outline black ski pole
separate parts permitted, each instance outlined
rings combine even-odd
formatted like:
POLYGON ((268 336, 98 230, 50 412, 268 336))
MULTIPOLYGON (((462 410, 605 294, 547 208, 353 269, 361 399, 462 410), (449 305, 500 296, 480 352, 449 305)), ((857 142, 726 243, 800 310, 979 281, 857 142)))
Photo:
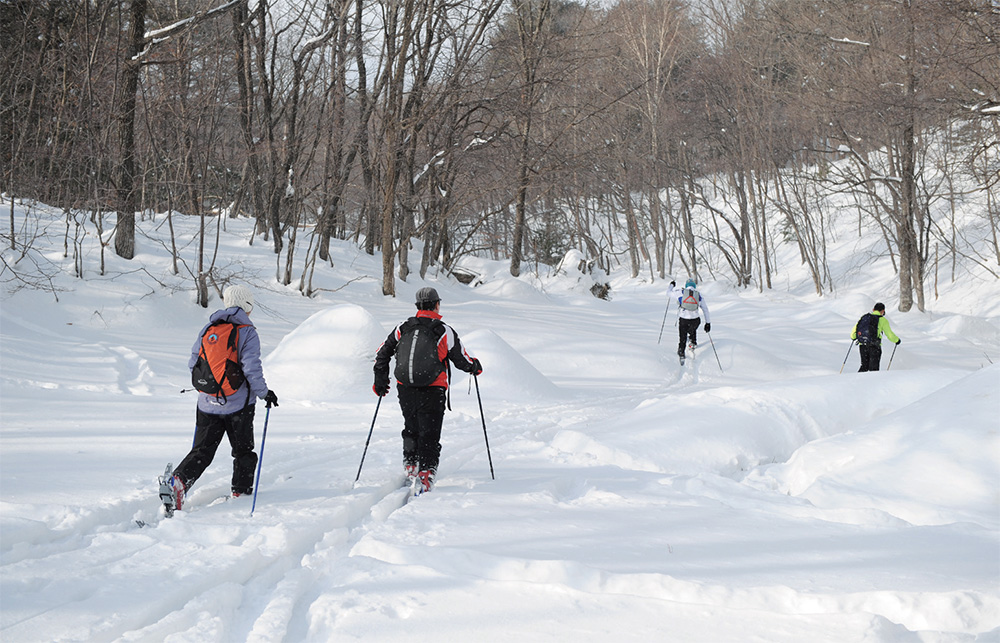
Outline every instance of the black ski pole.
POLYGON ((355 482, 356 484, 359 480, 364 461, 371 438, 381 401, 382 396, 379 396, 378 402, 376 407, 371 426, 366 442, 361 460, 355 482))
POLYGON ((890 359, 886 370, 888 371, 891 367, 892 360, 894 356, 898 344, 897 343, 894 347, 890 357, 890 359))
POLYGON ((842 374, 844 366, 846 365, 846 361, 848 360, 851 350, 856 342, 856 340, 852 340, 851 344, 849 347, 847 354, 840 370, 841 375, 842 374))
POLYGON ((491 478, 495 480, 495 476, 488 439, 485 420, 478 383, 478 378, 475 374, 474 377, 477 394, 477 398, 481 415, 483 428, 491 474, 491 478))
POLYGON ((266 411, 265 420, 261 442, 260 454, 258 460, 258 465, 253 498, 252 508, 250 514, 252 517, 255 508, 260 479, 263 456, 264 449, 266 438, 266 433, 271 405, 270 401, 266 405, 266 411))
POLYGON ((662 337, 663 330, 665 326, 665 322, 669 309, 670 301, 669 294, 668 292, 668 297, 667 302, 659 335, 657 344, 660 344, 662 337))
POLYGON ((716 357, 718 365, 720 366, 720 371, 725 372, 721 365, 721 362, 717 353, 716 349, 714 345, 714 339, 713 341, 711 335, 707 330, 706 333, 709 337, 711 345, 712 345, 713 351, 716 357))

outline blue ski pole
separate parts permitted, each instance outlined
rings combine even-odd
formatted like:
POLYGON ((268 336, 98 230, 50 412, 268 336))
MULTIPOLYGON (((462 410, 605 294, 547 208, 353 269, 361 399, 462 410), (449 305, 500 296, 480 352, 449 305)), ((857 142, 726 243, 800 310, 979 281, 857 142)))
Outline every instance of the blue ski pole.
POLYGON ((266 432, 269 418, 269 414, 271 406, 269 401, 266 406, 266 412, 261 443, 260 455, 258 461, 258 465, 253 498, 252 508, 250 514, 252 516, 255 509, 257 494, 259 487, 260 477, 266 436, 266 432))

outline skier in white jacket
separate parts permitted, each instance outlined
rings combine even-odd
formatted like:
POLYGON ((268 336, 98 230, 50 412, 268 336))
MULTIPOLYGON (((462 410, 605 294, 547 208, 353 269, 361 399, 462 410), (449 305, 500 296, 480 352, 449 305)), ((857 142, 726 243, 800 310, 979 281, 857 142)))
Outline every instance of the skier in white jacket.
POLYGON ((710 318, 710 313, 705 299, 697 289, 696 282, 692 279, 688 279, 683 288, 677 288, 675 280, 670 282, 671 289, 667 297, 676 297, 679 305, 679 315, 678 324, 679 334, 678 355, 682 364, 684 363, 686 346, 690 345, 693 350, 697 344, 697 330, 701 323, 699 309, 704 313, 705 323, 705 331, 709 333, 711 329, 710 318))

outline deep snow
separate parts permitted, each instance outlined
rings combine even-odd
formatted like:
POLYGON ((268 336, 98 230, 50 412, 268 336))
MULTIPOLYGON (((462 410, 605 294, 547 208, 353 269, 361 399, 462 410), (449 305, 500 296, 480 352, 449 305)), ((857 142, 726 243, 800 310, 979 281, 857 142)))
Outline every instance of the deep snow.
MULTIPOLYGON (((194 398, 177 392, 188 385, 187 350, 210 311, 195 306, 188 282, 169 274, 163 215, 141 224, 140 255, 131 263, 107 255, 108 275, 98 275, 97 250, 86 244, 86 280, 73 279, 58 234, 65 225, 53 211, 44 257, 60 269, 57 294, 6 288, 0 305, 0 637, 4 641, 608 641, 1000 641, 1000 364, 1000 288, 996 279, 973 267, 928 299, 928 312, 897 313, 889 259, 869 260, 879 241, 859 241, 845 228, 831 255, 839 290, 818 298, 790 255, 770 292, 738 290, 721 281, 702 284, 712 310, 713 332, 683 370, 677 365, 673 306, 658 344, 667 284, 612 274, 612 300, 595 300, 583 274, 538 271, 514 280, 501 263, 468 260, 484 283, 473 288, 433 275, 399 283, 396 299, 381 296, 379 260, 346 243, 334 244, 334 265, 316 270, 325 291, 312 300, 272 281, 275 259, 263 241, 248 247, 249 221, 228 221, 222 251, 255 287, 266 378, 281 400, 278 409, 257 408, 257 446, 268 423, 255 515, 249 497, 224 501, 232 468, 226 444, 191 493, 189 510, 164 520, 156 495, 155 476, 185 455, 193 432, 194 398), (370 388, 373 352, 392 327, 412 313, 413 292, 428 283, 443 294, 442 313, 486 369, 479 379, 483 416, 470 378, 456 373, 436 490, 407 504, 401 488, 401 418, 393 393, 381 403, 359 482, 354 483, 377 401, 370 388), (853 322, 877 300, 886 301, 893 329, 902 339, 888 371, 859 375, 856 348, 841 371, 853 322), (491 479, 482 424, 485 420, 496 478, 491 479)), ((191 238, 195 221, 176 216, 176 229, 191 238)))

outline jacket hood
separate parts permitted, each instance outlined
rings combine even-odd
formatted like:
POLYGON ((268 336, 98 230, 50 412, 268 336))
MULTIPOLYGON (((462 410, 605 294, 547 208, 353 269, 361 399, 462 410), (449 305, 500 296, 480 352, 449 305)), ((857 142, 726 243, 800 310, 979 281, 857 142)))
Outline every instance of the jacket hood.
POLYGON ((241 308, 237 306, 219 310, 212 314, 210 318, 210 323, 215 323, 221 321, 228 321, 243 325, 253 325, 247 313, 241 308))

